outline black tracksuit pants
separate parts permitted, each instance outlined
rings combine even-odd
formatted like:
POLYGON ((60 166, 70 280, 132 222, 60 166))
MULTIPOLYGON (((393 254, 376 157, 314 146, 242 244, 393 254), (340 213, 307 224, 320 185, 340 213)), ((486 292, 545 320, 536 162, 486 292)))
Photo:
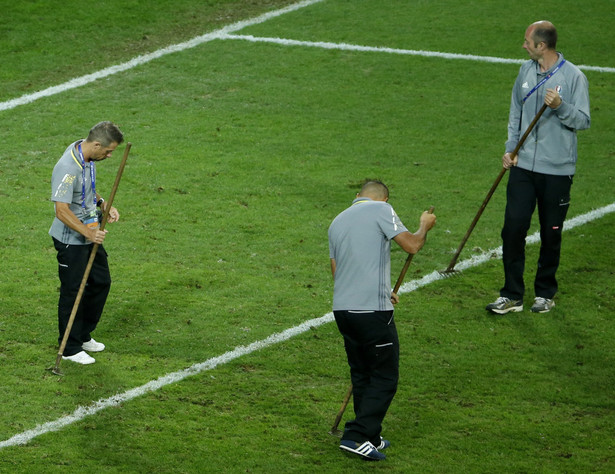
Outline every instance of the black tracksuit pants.
MULTIPOLYGON (((96 327, 100 319, 110 289, 111 281, 107 258, 107 254, 102 245, 99 245, 73 324, 63 355, 68 357, 82 351, 81 345, 91 339, 91 333, 96 327)), ((61 285, 58 306, 58 313, 59 345, 62 342, 79 289, 89 260, 93 245, 68 245, 53 239, 57 254, 59 276, 61 285)))
POLYGON ((361 443, 369 441, 377 447, 380 442, 380 435, 382 428, 382 422, 396 392, 399 375, 399 342, 392 311, 359 312, 343 311, 333 311, 339 331, 343 335, 353 387, 353 404, 356 419, 346 422, 343 438, 361 443))
POLYGON ((499 295, 515 300, 523 300, 525 288, 523 277, 525 266, 525 241, 533 213, 537 204, 539 217, 541 242, 538 266, 534 281, 535 296, 552 299, 558 288, 556 274, 559 264, 563 226, 569 207, 573 177, 541 174, 515 167, 511 167, 507 189, 507 200, 504 226, 501 234, 503 243, 503 261, 505 277, 505 283, 499 295))

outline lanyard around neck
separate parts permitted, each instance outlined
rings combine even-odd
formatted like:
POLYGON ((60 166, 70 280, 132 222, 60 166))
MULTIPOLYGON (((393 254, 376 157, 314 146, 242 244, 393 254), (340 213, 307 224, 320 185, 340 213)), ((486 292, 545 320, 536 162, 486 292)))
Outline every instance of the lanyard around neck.
POLYGON ((523 103, 539 88, 550 78, 561 68, 566 61, 565 59, 561 59, 563 60, 545 77, 531 90, 529 92, 523 99, 523 103))
MULTIPOLYGON (((81 143, 78 143, 78 150, 81 162, 82 168, 82 207, 85 211, 86 207, 85 186, 85 177, 86 179, 85 170, 85 160, 84 156, 82 152, 81 143)), ((90 161, 90 173, 94 207, 96 207, 96 198, 95 175, 95 162, 90 161)))

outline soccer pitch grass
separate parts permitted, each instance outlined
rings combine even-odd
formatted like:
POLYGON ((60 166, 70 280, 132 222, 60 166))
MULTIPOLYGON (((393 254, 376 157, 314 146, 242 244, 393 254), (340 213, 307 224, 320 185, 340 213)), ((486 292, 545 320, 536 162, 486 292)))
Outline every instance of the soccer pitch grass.
MULTIPOLYGON (((380 178, 392 188, 391 203, 410 230, 416 229, 420 212, 434 204, 439 219, 424 249, 413 259, 407 282, 445 268, 498 171, 505 138, 509 98, 519 63, 482 61, 466 55, 525 60, 521 44, 527 24, 547 17, 559 28, 559 48, 573 64, 588 65, 593 128, 579 133, 579 161, 569 218, 614 203, 613 33, 607 0, 580 6, 571 1, 545 1, 528 15, 507 1, 429 2, 323 0, 305 3, 302 8, 241 25, 228 36, 214 38, 32 102, 0 110, 0 238, 2 253, 0 328, 2 375, 0 442, 166 376, 255 343, 329 313, 332 293, 326 233, 330 221, 351 202, 363 178, 380 178), (122 221, 111 225, 106 243, 114 285, 96 337, 109 347, 90 368, 63 363, 61 379, 44 370, 55 362, 57 285, 55 254, 47 232, 53 213, 49 199, 51 170, 65 147, 102 119, 118 123, 133 146, 116 200, 122 221), (421 53, 457 53, 457 58, 421 53)), ((614 471, 613 361, 613 217, 612 213, 565 232, 557 307, 547 315, 490 316, 483 310, 501 287, 501 264, 497 258, 450 279, 439 280, 403 296, 396 313, 402 352, 400 389, 385 420, 385 433, 393 444, 384 463, 369 464, 340 453, 328 431, 349 383, 342 342, 334 324, 325 324, 77 420, 19 445, 0 448, 0 472, 451 472, 605 472, 614 471)), ((108 1, 81 15, 78 1, 51 6, 41 3, 7 2, 0 24, 2 103, 79 78, 296 3, 270 0, 197 2, 182 0, 170 4, 108 1)), ((506 177, 471 237, 460 259, 499 247, 506 177)), ((109 193, 124 146, 97 169, 101 194, 109 193)), ((527 276, 534 272, 538 245, 528 245, 527 276)), ((397 248, 392 252, 393 280, 406 258, 397 248)))

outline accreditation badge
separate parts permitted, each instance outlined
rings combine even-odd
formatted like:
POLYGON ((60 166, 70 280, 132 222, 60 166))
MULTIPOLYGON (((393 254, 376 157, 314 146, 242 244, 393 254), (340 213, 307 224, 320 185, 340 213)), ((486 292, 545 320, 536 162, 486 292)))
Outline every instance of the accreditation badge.
POLYGON ((99 221, 98 216, 96 212, 94 212, 87 216, 83 222, 88 228, 97 229, 99 228, 99 221))

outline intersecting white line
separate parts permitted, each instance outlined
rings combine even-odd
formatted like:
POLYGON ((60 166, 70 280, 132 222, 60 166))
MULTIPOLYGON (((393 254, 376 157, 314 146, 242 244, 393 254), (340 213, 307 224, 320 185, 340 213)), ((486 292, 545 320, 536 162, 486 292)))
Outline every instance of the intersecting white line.
MULTIPOLYGON (((138 56, 124 63, 112 66, 90 74, 72 79, 62 84, 0 103, 0 111, 13 109, 19 106, 28 104, 42 98, 52 96, 79 87, 83 86, 95 81, 142 65, 166 55, 186 50, 214 40, 243 40, 253 42, 273 43, 290 46, 299 46, 365 52, 374 52, 429 57, 458 60, 467 60, 483 62, 511 64, 522 64, 525 60, 432 51, 401 49, 385 47, 376 47, 356 45, 341 43, 300 41, 289 39, 262 37, 255 37, 251 35, 233 35, 232 33, 249 26, 255 25, 289 12, 324 1, 322 0, 305 0, 278 10, 266 13, 253 19, 238 22, 215 31, 194 38, 188 41, 163 48, 148 54, 138 56)), ((579 69, 608 73, 615 73, 615 67, 607 67, 583 65, 578 65, 579 69)))
POLYGON ((112 66, 90 74, 75 78, 59 85, 50 87, 41 91, 26 95, 4 102, 0 102, 0 111, 12 109, 22 105, 28 104, 42 98, 51 96, 79 87, 83 86, 95 81, 142 65, 166 55, 186 50, 220 38, 228 34, 242 29, 246 27, 262 23, 278 16, 318 3, 324 0, 304 0, 286 7, 266 13, 251 19, 237 22, 212 32, 194 38, 188 41, 163 48, 148 54, 138 56, 124 63, 112 66))

